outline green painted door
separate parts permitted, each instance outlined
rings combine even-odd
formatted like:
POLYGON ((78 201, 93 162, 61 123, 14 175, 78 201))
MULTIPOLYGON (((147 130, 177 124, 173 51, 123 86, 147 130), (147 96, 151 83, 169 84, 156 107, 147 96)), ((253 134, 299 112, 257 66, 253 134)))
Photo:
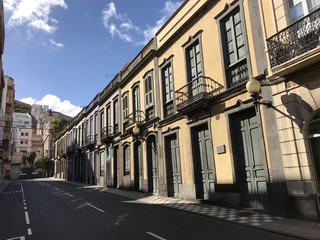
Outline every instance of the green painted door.
POLYGON ((156 152, 156 143, 155 138, 154 136, 150 136, 147 140, 147 158, 148 178, 148 192, 155 193, 159 192, 158 191, 158 164, 156 152))
POLYGON ((167 178, 167 184, 168 196, 171 196, 178 197, 180 192, 181 177, 180 168, 180 164, 178 151, 178 147, 176 134, 173 134, 173 135, 166 137, 166 150, 165 148, 166 156, 167 178))
POLYGON ((134 144, 134 169, 135 185, 135 189, 141 191, 142 189, 142 180, 143 176, 142 161, 142 146, 140 141, 139 141, 134 144))
POLYGON ((262 150, 258 124, 256 113, 254 109, 250 109, 239 113, 233 116, 232 121, 233 146, 236 166, 237 182, 240 188, 243 206, 247 207, 263 209, 267 209, 268 207, 267 176, 265 171, 263 154, 262 150))
POLYGON ((196 190, 196 197, 200 199, 213 199, 214 189, 214 163, 212 147, 209 130, 208 131, 208 126, 209 125, 205 124, 198 127, 193 128, 192 134, 193 144, 193 153, 194 171, 196 190))

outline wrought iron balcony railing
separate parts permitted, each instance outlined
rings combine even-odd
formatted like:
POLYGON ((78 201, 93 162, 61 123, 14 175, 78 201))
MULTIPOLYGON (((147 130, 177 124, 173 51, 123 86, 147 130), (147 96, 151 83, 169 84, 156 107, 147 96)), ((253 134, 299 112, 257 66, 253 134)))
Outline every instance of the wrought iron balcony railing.
POLYGON ((175 93, 175 97, 177 106, 177 110, 180 110, 198 101, 199 100, 208 98, 216 95, 222 92, 224 88, 223 86, 212 79, 208 77, 202 76, 191 81, 181 88, 176 91, 175 93))
POLYGON ((102 127, 101 134, 101 139, 105 139, 113 136, 114 134, 114 132, 112 126, 107 126, 103 128, 102 127))
POLYGON ((267 41, 270 63, 272 68, 292 59, 315 48, 320 45, 320 8, 291 25, 269 38, 267 41))
POLYGON ((94 144, 94 136, 93 135, 89 135, 85 137, 85 141, 84 146, 86 146, 94 144))
POLYGON ((145 120, 145 116, 144 112, 140 110, 137 110, 135 111, 130 114, 125 118, 123 123, 124 127, 125 128, 132 125, 132 124, 137 123, 143 123, 145 120))

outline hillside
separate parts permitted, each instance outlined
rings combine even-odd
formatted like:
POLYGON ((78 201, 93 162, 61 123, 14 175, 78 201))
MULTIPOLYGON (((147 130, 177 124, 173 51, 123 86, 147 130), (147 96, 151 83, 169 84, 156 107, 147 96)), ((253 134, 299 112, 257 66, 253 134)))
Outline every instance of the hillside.
POLYGON ((16 112, 25 113, 29 113, 31 116, 31 110, 32 106, 28 104, 21 102, 17 100, 14 100, 14 111, 16 112))

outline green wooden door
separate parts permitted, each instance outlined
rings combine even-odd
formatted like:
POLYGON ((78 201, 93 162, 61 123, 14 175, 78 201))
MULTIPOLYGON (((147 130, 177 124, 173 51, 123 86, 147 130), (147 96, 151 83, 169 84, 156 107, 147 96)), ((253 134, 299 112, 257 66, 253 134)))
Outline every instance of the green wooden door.
POLYGON ((210 136, 207 123, 198 127, 193 128, 192 134, 193 142, 193 153, 194 171, 196 190, 196 197, 200 199, 212 199, 214 192, 214 164, 212 146, 210 136))
POLYGON ((156 145, 155 138, 154 136, 150 136, 147 140, 147 158, 148 178, 148 192, 155 193, 159 192, 158 191, 158 165, 156 151, 156 145))
POLYGON ((134 144, 134 169, 135 185, 135 189, 141 191, 142 189, 143 170, 142 167, 142 146, 140 141, 139 141, 134 144))
POLYGON ((167 184, 168 196, 171 196, 178 197, 180 192, 181 177, 180 168, 180 164, 178 150, 177 138, 175 134, 168 137, 166 137, 166 150, 165 148, 166 153, 166 157, 167 177, 167 184))
POLYGON ((232 140, 235 159, 237 178, 237 182, 240 188, 242 200, 242 204, 246 207, 264 209, 268 208, 267 179, 264 164, 263 152, 260 143, 261 142, 256 113, 254 109, 250 109, 233 116, 232 124, 233 142, 232 140))

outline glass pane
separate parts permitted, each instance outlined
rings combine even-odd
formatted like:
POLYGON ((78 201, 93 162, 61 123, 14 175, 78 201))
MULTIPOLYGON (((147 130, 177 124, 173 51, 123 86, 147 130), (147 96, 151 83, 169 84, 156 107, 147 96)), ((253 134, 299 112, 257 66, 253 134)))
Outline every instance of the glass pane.
POLYGON ((236 38, 237 46, 240 47, 244 44, 243 39, 243 35, 241 35, 236 38))
POLYGON ((238 53, 239 59, 243 58, 245 55, 245 49, 243 45, 242 47, 238 49, 238 53))
POLYGON ((231 23, 230 19, 226 21, 225 24, 225 29, 228 30, 231 28, 231 23))
POLYGON ((226 32, 227 42, 231 42, 233 40, 232 35, 231 29, 230 31, 226 32))
POLYGON ((303 7, 302 3, 301 2, 299 3, 298 4, 291 7, 290 16, 291 14, 291 19, 294 21, 298 19, 303 16, 304 16, 303 7))
POLYGON ((232 54, 229 54, 229 63, 231 64, 235 62, 235 60, 234 53, 230 53, 232 54))
POLYGON ((233 52, 233 42, 229 42, 228 45, 228 51, 229 53, 233 52))
POLYGON ((241 19, 240 18, 240 14, 238 11, 234 16, 234 24, 235 24, 239 23, 241 19))
POLYGON ((240 23, 236 25, 235 28, 235 35, 238 36, 242 34, 241 24, 240 23))
POLYGON ((307 3, 309 11, 311 11, 317 9, 319 6, 320 8, 320 0, 307 0, 307 3))

